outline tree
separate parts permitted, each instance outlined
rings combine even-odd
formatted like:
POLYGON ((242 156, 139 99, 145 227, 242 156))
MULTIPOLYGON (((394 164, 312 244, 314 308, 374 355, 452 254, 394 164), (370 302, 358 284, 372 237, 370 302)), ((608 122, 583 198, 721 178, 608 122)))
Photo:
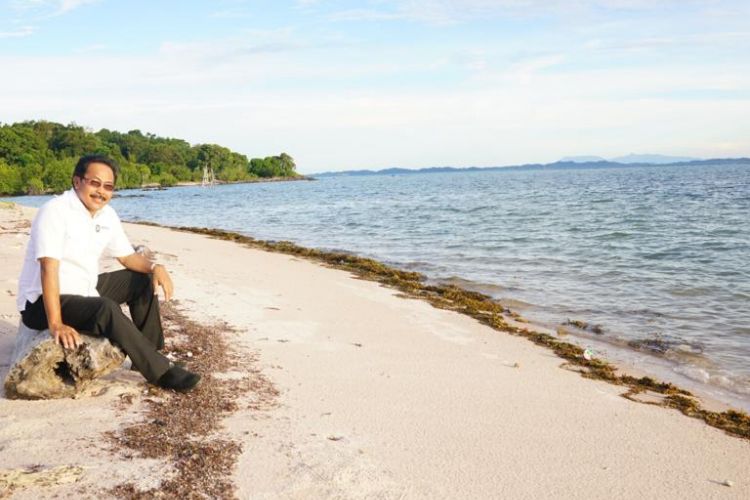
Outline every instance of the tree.
POLYGON ((0 127, 0 158, 4 159, 8 164, 17 165, 33 163, 41 165, 52 156, 47 146, 46 140, 35 132, 32 123, 27 122, 11 125, 4 125, 0 127))
POLYGON ((292 157, 285 153, 278 156, 267 157, 263 159, 255 158, 250 161, 249 172, 258 176, 266 178, 271 177, 293 177, 298 175, 295 170, 295 164, 292 157))
POLYGON ((26 181, 25 192, 30 195, 39 195, 44 194, 45 190, 44 184, 42 180, 37 177, 33 177, 26 181))
POLYGON ((279 157, 279 163, 281 167, 281 175, 289 177, 297 175, 296 172, 296 166, 294 161, 292 157, 286 153, 282 153, 279 157))
POLYGON ((72 158, 65 158, 60 160, 55 160, 48 163, 43 169, 41 180, 42 180, 46 189, 56 193, 62 192, 71 187, 71 180, 76 161, 72 158))
POLYGON ((106 150, 97 136, 88 132, 82 127, 72 124, 68 126, 59 128, 54 131, 49 142, 49 147, 55 154, 58 158, 71 157, 79 157, 85 154, 100 153, 106 153, 106 150))
POLYGON ((294 160, 287 153, 249 161, 246 156, 216 144, 202 144, 193 146, 181 139, 160 137, 154 134, 133 130, 126 133, 105 129, 93 132, 73 123, 67 125, 46 121, 27 121, 0 126, 0 193, 60 191, 68 188, 74 164, 81 155, 94 153, 105 154, 119 163, 122 170, 118 185, 122 187, 138 187, 150 181, 172 184, 178 181, 201 180, 204 167, 211 167, 217 180, 240 181, 257 177, 296 176, 294 160))
POLYGON ((23 184, 20 170, 16 167, 10 166, 1 159, 0 160, 0 194, 7 195, 17 194, 21 193, 23 184))
POLYGON ((140 187, 143 183, 141 170, 138 165, 127 162, 120 164, 120 173, 118 177, 117 184, 118 188, 140 187))
POLYGON ((167 172, 164 172, 159 176, 158 181, 161 187, 162 186, 173 186, 177 184, 177 179, 171 174, 167 172))
POLYGON ((142 162, 143 157, 148 145, 148 139, 138 130, 131 130, 126 134, 119 138, 118 144, 124 157, 133 162, 142 162))

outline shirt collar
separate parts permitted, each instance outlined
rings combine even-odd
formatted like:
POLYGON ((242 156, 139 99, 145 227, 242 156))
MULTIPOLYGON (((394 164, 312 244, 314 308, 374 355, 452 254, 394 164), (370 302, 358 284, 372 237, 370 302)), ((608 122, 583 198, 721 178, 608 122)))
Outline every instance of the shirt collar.
POLYGON ((98 218, 103 212, 106 206, 96 212, 92 217, 90 213, 78 196, 74 188, 72 188, 65 192, 63 196, 66 196, 69 205, 73 210, 83 214, 93 219, 98 218))

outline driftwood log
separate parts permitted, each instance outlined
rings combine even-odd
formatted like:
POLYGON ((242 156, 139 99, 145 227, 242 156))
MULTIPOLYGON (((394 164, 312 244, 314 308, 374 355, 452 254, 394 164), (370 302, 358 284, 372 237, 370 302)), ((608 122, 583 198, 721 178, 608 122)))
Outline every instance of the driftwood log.
POLYGON ((82 391, 88 383, 117 369, 125 359, 124 353, 105 338, 82 335, 83 342, 77 349, 67 350, 55 343, 48 330, 40 331, 30 329, 20 323, 13 354, 10 363, 11 367, 4 384, 6 397, 13 399, 50 399, 72 397, 82 391))

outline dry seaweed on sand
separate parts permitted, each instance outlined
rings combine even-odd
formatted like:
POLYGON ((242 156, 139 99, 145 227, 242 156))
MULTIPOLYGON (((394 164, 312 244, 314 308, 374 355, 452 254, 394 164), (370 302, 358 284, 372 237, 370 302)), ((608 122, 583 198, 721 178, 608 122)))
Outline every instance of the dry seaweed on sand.
POLYGON ((235 488, 231 480, 231 474, 242 449, 241 444, 220 435, 222 419, 238 409, 238 398, 253 395, 249 409, 262 410, 272 408, 278 393, 273 384, 256 369, 257 355, 250 354, 239 356, 231 351, 224 332, 231 329, 226 325, 205 326, 189 320, 167 304, 162 310, 170 353, 176 360, 187 362, 188 368, 201 374, 203 380, 193 391, 183 394, 150 386, 148 390, 149 397, 144 399, 145 409, 143 419, 109 435, 115 451, 128 456, 165 459, 173 465, 175 473, 160 484, 158 488, 143 491, 131 483, 121 484, 106 492, 112 496, 131 499, 162 498, 235 498, 235 488), (226 380, 217 378, 212 374, 230 371, 242 372, 242 377, 226 380), (179 331, 181 343, 174 343, 175 331, 179 331))
POLYGON ((180 231, 205 235, 218 239, 237 242, 253 248, 302 257, 339 269, 345 270, 360 278, 375 281, 400 291, 402 297, 423 299, 438 308, 456 311, 472 317, 496 330, 524 337, 539 345, 549 348, 566 361, 563 365, 575 367, 584 377, 602 380, 628 388, 622 395, 628 397, 641 392, 650 391, 668 396, 658 405, 677 409, 687 416, 702 419, 709 425, 723 430, 731 435, 750 439, 750 415, 732 410, 720 413, 703 409, 698 401, 692 398, 690 393, 671 384, 659 382, 649 377, 636 378, 631 376, 618 374, 616 368, 601 359, 584 359, 582 348, 549 335, 509 323, 509 319, 516 323, 529 323, 516 313, 505 308, 490 297, 481 293, 466 290, 454 285, 427 285, 424 276, 418 273, 396 269, 375 260, 341 252, 331 252, 303 247, 287 241, 264 241, 232 232, 208 228, 163 226, 152 223, 140 223, 180 231))

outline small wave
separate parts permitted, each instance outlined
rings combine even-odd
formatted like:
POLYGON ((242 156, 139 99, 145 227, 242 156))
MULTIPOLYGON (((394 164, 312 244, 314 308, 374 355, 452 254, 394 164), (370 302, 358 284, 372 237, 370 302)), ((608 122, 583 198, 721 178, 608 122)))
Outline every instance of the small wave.
POLYGON ((661 356, 669 357, 671 359, 678 360, 681 358, 692 358, 703 354, 704 348, 700 343, 687 341, 674 336, 657 333, 648 337, 637 339, 632 339, 627 342, 628 347, 641 351, 661 356))
POLYGON ((507 290, 505 287, 495 284, 471 281, 457 276, 453 276, 448 278, 440 280, 440 283, 454 286, 466 289, 467 290, 486 294, 492 296, 497 296, 498 294, 507 290))
POLYGON ((669 259, 684 256, 684 251, 680 248, 674 248, 670 249, 648 253, 641 254, 641 257, 648 260, 656 260, 669 259))
POLYGON ((617 240, 626 239, 631 237, 630 233, 618 231, 611 232, 602 234, 594 236, 594 239, 607 241, 612 240, 617 240))
POLYGON ((474 207, 466 211, 466 213, 474 213, 483 211, 488 210, 493 208, 493 206, 487 205, 483 205, 485 206, 480 206, 474 207))
POLYGON ((674 371, 691 379, 700 382, 709 386, 719 387, 741 395, 750 395, 750 377, 736 376, 719 369, 702 367, 689 364, 680 364, 673 367, 674 371))
POLYGON ((530 242, 531 240, 532 239, 527 236, 515 236, 517 237, 513 237, 503 240, 506 242, 511 244, 524 243, 530 242))
POLYGON ((406 267, 413 268, 424 267, 428 267, 432 268, 436 267, 433 263, 422 261, 409 261, 402 264, 406 267))
POLYGON ((569 319, 560 326, 571 326, 576 328, 582 331, 589 331, 595 334, 600 335, 604 335, 604 327, 599 324, 589 324, 588 322, 581 320, 569 319))
POLYGON ((738 229, 720 229, 718 230, 708 231, 708 235, 712 237, 719 237, 734 236, 742 233, 742 231, 738 229))
POLYGON ((497 300, 501 305, 509 309, 514 310, 523 310, 532 308, 536 307, 535 305, 521 300, 508 298, 502 298, 497 300))
POLYGON ((672 295, 679 297, 696 297, 709 295, 713 290, 712 288, 704 287, 687 287, 683 288, 672 288, 667 291, 672 295))
POLYGON ((145 198, 149 196, 145 194, 116 194, 115 197, 119 199, 120 198, 145 198))
POLYGON ((619 316, 641 316, 653 318, 664 318, 667 316, 665 314, 654 310, 648 309, 623 309, 613 311, 619 316))

